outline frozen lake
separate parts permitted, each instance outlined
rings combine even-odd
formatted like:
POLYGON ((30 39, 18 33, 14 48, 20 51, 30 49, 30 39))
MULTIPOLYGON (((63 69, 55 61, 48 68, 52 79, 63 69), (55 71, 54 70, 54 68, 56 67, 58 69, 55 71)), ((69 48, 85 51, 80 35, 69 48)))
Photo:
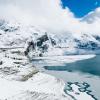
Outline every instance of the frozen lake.
MULTIPOLYGON (((77 82, 81 83, 85 82, 89 84, 90 85, 89 90, 91 90, 93 95, 99 100, 100 98, 100 85, 99 87, 100 83, 100 55, 98 55, 92 58, 86 59, 85 59, 77 61, 74 61, 74 59, 72 59, 73 61, 69 63, 68 63, 66 59, 68 58, 64 58, 63 63, 61 60, 61 63, 58 59, 55 63, 55 61, 51 61, 51 59, 46 60, 44 59, 38 59, 33 62, 35 65, 39 66, 38 68, 45 73, 51 74, 52 75, 56 77, 64 80, 66 82, 64 83, 73 82, 71 83, 77 82)), ((71 59, 70 56, 69 58, 71 59)))

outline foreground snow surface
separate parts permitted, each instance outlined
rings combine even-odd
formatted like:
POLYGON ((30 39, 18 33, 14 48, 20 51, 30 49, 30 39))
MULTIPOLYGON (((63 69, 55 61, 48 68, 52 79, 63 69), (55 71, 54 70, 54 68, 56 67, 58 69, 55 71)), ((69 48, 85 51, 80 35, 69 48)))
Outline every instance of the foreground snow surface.
POLYGON ((44 74, 39 72, 39 73, 36 74, 31 78, 29 80, 25 82, 14 81, 10 81, 0 78, 0 99, 3 100, 7 98, 7 100, 94 100, 91 96, 84 92, 80 92, 78 89, 79 87, 75 85, 72 85, 72 87, 73 91, 67 91, 68 95, 64 93, 64 86, 65 86, 64 82, 60 80, 55 78, 52 76, 44 74))
MULTIPOLYGON (((58 79, 50 75, 39 72, 38 71, 24 55, 23 53, 23 49, 13 49, 15 50, 10 50, 2 51, 1 49, 0 54, 0 100, 95 100, 90 96, 92 95, 89 95, 85 92, 83 92, 79 91, 78 86, 72 84, 71 86, 73 91, 70 91, 65 90, 65 85, 65 84, 62 79, 58 79), (64 90, 66 91, 65 93, 64 90)), ((83 57, 84 59, 86 58, 95 57, 93 56, 86 56, 88 57, 83 57)), ((75 59, 76 59, 75 55, 74 57, 73 55, 71 58, 75 59)), ((71 57, 69 55, 68 59, 71 57)))
POLYGON ((51 76, 41 73, 38 73, 36 74, 31 78, 27 81, 23 82, 15 81, 10 81, 0 78, 0 99, 3 99, 8 98, 8 100, 10 99, 13 100, 13 98, 17 98, 15 99, 19 100, 19 98, 22 98, 22 100, 27 100, 25 99, 32 98, 28 100, 34 99, 39 100, 43 99, 41 100, 49 100, 53 98, 53 99, 56 98, 54 99, 58 98, 61 98, 61 100, 65 100, 69 97, 65 96, 64 95, 64 91, 63 93, 64 86, 64 82, 51 76), (33 92, 33 96, 31 98, 31 96, 33 92), (46 97, 49 98, 49 99, 45 99, 46 97))

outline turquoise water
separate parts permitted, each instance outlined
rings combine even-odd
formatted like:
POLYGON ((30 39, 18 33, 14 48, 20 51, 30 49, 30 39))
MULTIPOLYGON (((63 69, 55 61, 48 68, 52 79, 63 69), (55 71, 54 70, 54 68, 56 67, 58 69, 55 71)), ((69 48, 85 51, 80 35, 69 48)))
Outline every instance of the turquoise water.
POLYGON ((78 61, 79 62, 70 63, 66 64, 63 66, 44 66, 45 69, 48 70, 64 71, 75 72, 75 71, 82 72, 84 74, 90 74, 95 75, 100 77, 100 55, 99 55, 95 57, 90 59, 78 61))
MULTIPOLYGON (((59 63, 56 65, 51 64, 44 61, 40 61, 41 63, 40 62, 41 67, 38 68, 45 73, 50 74, 56 77, 64 80, 66 84, 69 83, 85 83, 89 84, 90 88, 89 86, 89 90, 93 91, 92 92, 91 94, 93 94, 96 99, 97 97, 97 100, 100 100, 100 55, 97 55, 96 57, 88 59, 75 62, 71 63, 65 63, 65 62, 62 64, 59 63)), ((37 61, 37 66, 39 63, 39 61, 37 61)))

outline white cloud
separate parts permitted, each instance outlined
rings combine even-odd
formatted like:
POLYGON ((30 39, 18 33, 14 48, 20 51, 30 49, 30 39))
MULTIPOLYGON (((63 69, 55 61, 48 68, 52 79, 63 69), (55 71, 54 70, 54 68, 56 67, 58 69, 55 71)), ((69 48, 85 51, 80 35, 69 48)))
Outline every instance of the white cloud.
MULTIPOLYGON (((86 32, 91 33, 91 32, 96 33, 100 33, 100 18, 98 17, 95 18, 96 21, 94 23, 90 24, 89 24, 85 22, 81 22, 80 19, 75 18, 74 15, 68 8, 64 9, 61 6, 61 1, 59 0, 0 0, 0 17, 3 18, 1 17, 7 18, 19 20, 21 22, 28 23, 32 23, 34 25, 38 25, 52 32, 62 33, 65 32, 69 31, 73 33, 77 33, 77 34, 82 32, 86 32)), ((93 11, 92 13, 94 13, 93 11)), ((100 11, 99 12, 100 14, 100 11)))

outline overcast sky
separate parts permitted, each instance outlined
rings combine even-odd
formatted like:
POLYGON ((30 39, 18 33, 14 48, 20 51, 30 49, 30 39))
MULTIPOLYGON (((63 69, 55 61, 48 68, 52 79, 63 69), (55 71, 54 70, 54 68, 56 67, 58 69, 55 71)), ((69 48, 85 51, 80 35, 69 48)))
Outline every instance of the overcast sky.
MULTIPOLYGON (((23 23, 28 24, 33 24, 35 26, 40 26, 52 32, 58 32, 58 33, 70 31, 70 32, 77 33, 85 32, 92 33, 100 33, 100 18, 98 17, 96 17, 94 23, 91 24, 87 24, 89 23, 78 21, 81 19, 76 18, 73 12, 67 7, 64 8, 63 9, 61 0, 0 0, 0 18, 14 20, 16 20, 23 23)), ((91 13, 98 12, 94 14, 100 14, 100 8, 98 8, 94 11, 90 12, 91 13)))

